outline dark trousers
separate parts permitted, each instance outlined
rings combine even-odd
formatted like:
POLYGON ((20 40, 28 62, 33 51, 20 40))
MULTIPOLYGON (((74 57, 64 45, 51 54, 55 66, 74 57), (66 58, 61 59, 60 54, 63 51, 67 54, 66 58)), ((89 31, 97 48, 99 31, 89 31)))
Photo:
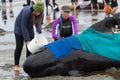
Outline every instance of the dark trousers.
POLYGON ((31 0, 27 0, 27 5, 30 5, 31 0))
MULTIPOLYGON (((15 48, 15 52, 14 52, 14 61, 15 61, 15 65, 19 65, 19 60, 20 60, 21 52, 22 51, 23 45, 24 44, 24 40, 22 36, 15 34, 15 39, 16 39, 16 48, 15 48)), ((31 53, 28 49, 26 50, 26 57, 28 57, 31 53)), ((32 37, 31 40, 32 40, 32 37)), ((26 47, 26 48, 28 48, 26 47)))
POLYGON ((48 6, 50 6, 53 10, 53 6, 48 2, 46 2, 46 15, 48 16, 49 15, 48 12, 48 6))
POLYGON ((54 1, 56 0, 53 0, 53 5, 54 7, 57 6, 59 5, 54 1))
MULTIPOLYGON (((0 0, 4 3, 6 3, 6 0, 0 0)), ((9 2, 12 2, 12 0, 9 0, 9 2)))

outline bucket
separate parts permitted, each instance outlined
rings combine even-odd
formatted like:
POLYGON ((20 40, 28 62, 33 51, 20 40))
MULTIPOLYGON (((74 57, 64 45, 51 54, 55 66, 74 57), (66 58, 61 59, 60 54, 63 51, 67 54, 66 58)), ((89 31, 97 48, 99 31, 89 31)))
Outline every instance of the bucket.
POLYGON ((107 14, 111 14, 112 9, 110 5, 105 5, 104 9, 102 10, 107 14))
POLYGON ((30 43, 29 43, 27 47, 28 47, 28 49, 31 53, 35 53, 36 52, 43 46, 47 44, 48 44, 48 42, 46 38, 41 34, 36 34, 34 38, 35 39, 32 39, 30 43))

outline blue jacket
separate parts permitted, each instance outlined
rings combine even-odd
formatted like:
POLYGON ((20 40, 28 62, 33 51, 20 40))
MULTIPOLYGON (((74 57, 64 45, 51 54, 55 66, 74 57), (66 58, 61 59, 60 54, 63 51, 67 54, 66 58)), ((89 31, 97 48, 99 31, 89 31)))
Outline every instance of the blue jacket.
MULTIPOLYGON (((33 37, 34 37, 34 30, 33 26, 32 17, 33 7, 31 6, 27 6, 23 8, 19 14, 16 19, 15 23, 14 27, 15 25, 14 32, 14 33, 19 35, 23 36, 24 41, 27 42, 25 41, 30 41, 30 38, 33 37)), ((36 28, 37 32, 41 33, 41 25, 39 24, 34 26, 36 26, 36 28)))

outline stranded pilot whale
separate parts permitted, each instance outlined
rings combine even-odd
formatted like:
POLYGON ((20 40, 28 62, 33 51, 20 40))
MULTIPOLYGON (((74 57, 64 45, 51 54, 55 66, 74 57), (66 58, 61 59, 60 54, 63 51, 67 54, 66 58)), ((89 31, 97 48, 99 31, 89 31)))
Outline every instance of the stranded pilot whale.
POLYGON ((117 25, 118 31, 120 27, 120 13, 116 13, 118 14, 115 14, 111 17, 107 17, 104 19, 92 25, 81 33, 77 35, 64 38, 54 42, 48 44, 39 49, 39 51, 29 56, 24 63, 23 66, 24 71, 31 77, 40 77, 56 75, 69 76, 83 76, 89 72, 95 71, 102 70, 112 67, 120 67, 120 33, 118 33, 114 32, 117 25))

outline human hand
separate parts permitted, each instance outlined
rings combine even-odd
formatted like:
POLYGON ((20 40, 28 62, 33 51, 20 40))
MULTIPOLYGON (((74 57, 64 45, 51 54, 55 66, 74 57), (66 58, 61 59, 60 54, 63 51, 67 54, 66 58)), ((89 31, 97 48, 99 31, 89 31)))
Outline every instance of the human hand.
POLYGON ((31 42, 29 41, 25 42, 25 44, 27 45, 31 42))

